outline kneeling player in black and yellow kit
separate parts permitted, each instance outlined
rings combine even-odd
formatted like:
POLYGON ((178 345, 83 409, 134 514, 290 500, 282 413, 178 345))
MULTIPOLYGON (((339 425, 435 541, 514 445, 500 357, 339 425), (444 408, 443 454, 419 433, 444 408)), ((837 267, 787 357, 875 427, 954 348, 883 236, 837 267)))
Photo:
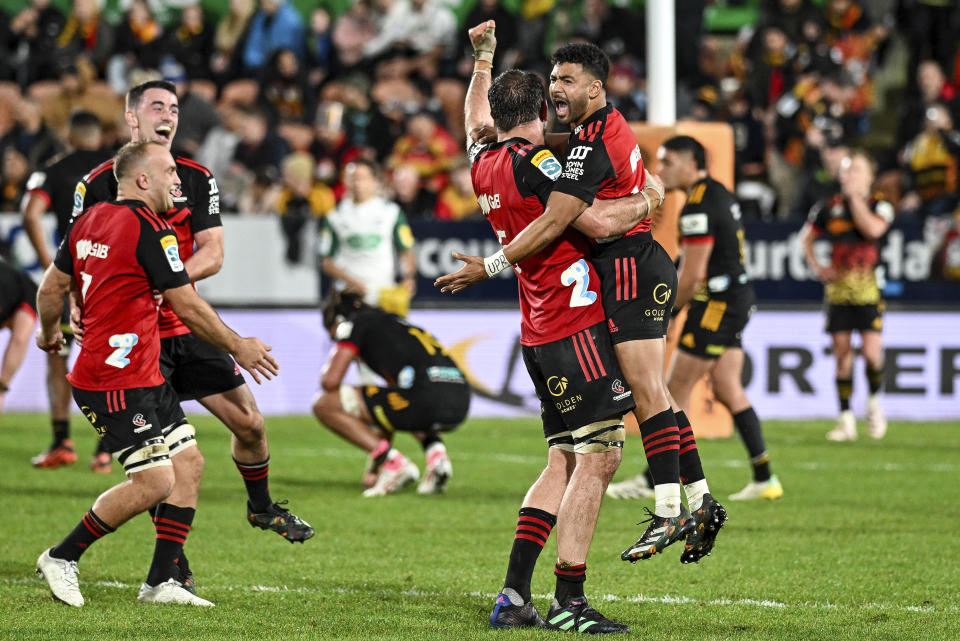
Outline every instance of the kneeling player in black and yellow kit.
POLYGON ((875 171, 872 159, 863 152, 855 151, 843 160, 840 173, 841 193, 814 206, 800 235, 807 260, 818 279, 824 282, 827 322, 826 331, 831 334, 836 365, 836 383, 841 412, 837 426, 826 435, 830 441, 851 441, 857 438, 856 421, 849 404, 853 389, 853 366, 852 331, 860 332, 869 390, 867 405, 868 435, 877 440, 885 435, 887 426, 879 401, 879 394, 883 379, 882 319, 883 302, 875 271, 879 258, 879 241, 886 233, 895 215, 892 204, 871 194, 875 171), (832 246, 830 263, 825 267, 817 260, 814 249, 814 239, 819 236, 829 240, 832 246))
POLYGON ((466 418, 470 401, 470 389, 463 374, 437 340, 428 332, 399 317, 368 305, 356 294, 334 292, 323 302, 323 324, 336 343, 321 376, 321 390, 313 405, 314 414, 321 423, 348 441, 368 452, 370 457, 364 483, 368 487, 363 496, 379 496, 394 492, 419 478, 418 466, 391 446, 395 431, 410 431, 421 443, 425 452, 426 471, 417 491, 422 494, 442 493, 452 473, 452 468, 439 432, 454 430, 466 418), (387 386, 353 386, 342 383, 350 363, 355 359, 367 365, 387 382, 387 386))

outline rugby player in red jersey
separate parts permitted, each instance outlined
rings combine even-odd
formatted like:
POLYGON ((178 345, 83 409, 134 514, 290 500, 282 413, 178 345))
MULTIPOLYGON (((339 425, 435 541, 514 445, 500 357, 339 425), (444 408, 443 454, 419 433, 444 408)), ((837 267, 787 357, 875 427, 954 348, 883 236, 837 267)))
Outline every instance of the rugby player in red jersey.
POLYGON ((103 493, 69 535, 39 556, 37 567, 56 599, 77 607, 84 605, 77 578, 77 561, 90 545, 138 514, 158 504, 161 508, 155 518, 156 544, 153 562, 138 596, 139 602, 214 605, 184 589, 176 562, 193 521, 196 506, 194 487, 200 479, 185 477, 203 465, 192 426, 187 423, 175 395, 159 368, 161 346, 154 289, 162 292, 168 303, 196 334, 228 352, 257 379, 277 374, 277 363, 257 338, 242 338, 225 326, 211 307, 195 293, 179 255, 175 231, 157 212, 171 208, 171 192, 181 185, 173 158, 163 145, 147 142, 127 144, 118 154, 113 170, 119 183, 116 202, 98 204, 76 219, 62 242, 53 264, 46 272, 36 300, 41 324, 36 337, 38 346, 48 352, 61 349, 64 339, 59 323, 66 293, 74 286, 81 296, 84 343, 73 370, 69 375, 75 401, 129 478, 103 493), (171 461, 189 457, 196 462, 178 469, 171 461))
MULTIPOLYGON (((681 562, 695 562, 710 551, 727 515, 724 509, 709 493, 688 417, 671 400, 664 378, 667 320, 676 296, 677 273, 668 255, 650 233, 650 218, 646 218, 624 234, 595 238, 591 246, 591 257, 601 281, 604 307, 617 356, 633 394, 647 461, 655 481, 656 506, 646 522, 650 523, 639 539, 622 553, 621 559, 632 562, 649 558, 674 542, 687 538, 681 562), (694 519, 690 518, 680 501, 681 479, 694 519)), ((609 72, 609 59, 593 44, 567 44, 554 52, 549 91, 559 120, 572 126, 563 168, 546 205, 545 212, 499 252, 486 258, 453 254, 466 263, 458 272, 440 277, 435 283, 454 294, 546 248, 595 201, 644 192, 646 176, 636 139, 622 115, 606 101, 604 84, 609 72)))
MULTIPOLYGON (((263 418, 252 394, 235 364, 227 354, 193 335, 165 303, 160 309, 161 370, 182 400, 196 399, 232 431, 231 449, 234 461, 244 480, 248 496, 246 515, 251 526, 273 530, 291 542, 302 542, 313 536, 314 531, 310 525, 271 499, 268 480, 269 451, 263 418)), ((216 181, 207 169, 190 159, 178 156, 175 160, 182 183, 178 192, 174 193, 172 206, 162 215, 176 233, 186 271, 192 283, 219 272, 223 257, 223 231, 219 214, 219 193, 216 181)), ((125 118, 134 141, 155 141, 169 149, 177 130, 179 107, 174 85, 164 81, 150 81, 134 87, 127 93, 125 118)), ((110 170, 113 162, 109 161, 91 171, 76 185, 74 216, 95 203, 112 199, 116 192, 116 182, 110 170)), ((183 555, 180 560, 184 583, 192 586, 193 578, 183 555)))
MULTIPOLYGON (((634 404, 615 359, 600 299, 600 286, 587 255, 589 249, 585 237, 567 229, 544 250, 513 266, 519 282, 522 356, 542 405, 541 417, 548 446, 547 466, 526 494, 520 512, 503 589, 498 596, 488 624, 497 628, 543 626, 601 633, 628 632, 630 627, 606 618, 590 606, 584 595, 587 557, 605 487, 619 464, 624 435, 623 416, 634 404), (531 602, 531 578, 535 564, 554 524, 559 532, 555 596, 545 623, 531 602)), ((489 61, 482 57, 485 47, 492 48, 493 31, 484 23, 469 31, 478 56, 465 107, 466 131, 496 124, 498 142, 468 144, 474 190, 482 210, 501 243, 507 244, 539 216, 562 169, 558 160, 543 144, 543 120, 546 116, 545 87, 536 75, 512 69, 491 81, 489 61)), ((626 231, 647 213, 647 203, 640 197, 608 201, 582 215, 576 225, 586 233, 626 231), (619 228, 605 229, 625 217, 619 228)))

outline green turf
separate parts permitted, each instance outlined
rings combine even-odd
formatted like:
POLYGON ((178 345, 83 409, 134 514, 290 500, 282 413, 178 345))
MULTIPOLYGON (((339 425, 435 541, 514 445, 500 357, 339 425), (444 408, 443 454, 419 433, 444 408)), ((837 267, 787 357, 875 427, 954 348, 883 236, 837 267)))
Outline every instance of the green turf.
MULTIPOLYGON (((92 429, 73 419, 81 462, 67 469, 32 470, 28 459, 45 445, 49 427, 41 415, 0 415, 0 639, 146 639, 214 639, 427 639, 554 638, 559 633, 487 631, 486 619, 502 580, 520 499, 543 464, 543 445, 536 421, 472 421, 446 439, 456 472, 447 496, 419 497, 412 491, 380 499, 362 499, 359 484, 364 457, 304 417, 270 419, 272 492, 315 526, 318 535, 304 545, 291 545, 274 534, 253 529, 245 522, 243 485, 230 459, 227 431, 212 420, 196 419, 207 462, 199 512, 187 546, 201 595, 218 604, 212 610, 138 605, 134 599, 150 560, 154 530, 142 515, 91 548, 79 565, 86 606, 78 610, 56 603, 33 571, 36 557, 70 530, 100 492, 121 479, 119 471, 108 477, 92 475, 84 464, 93 447, 92 429)), ((678 546, 635 566, 619 561, 619 552, 640 535, 641 502, 606 500, 588 563, 588 594, 601 612, 632 625, 634 637, 646 640, 960 639, 960 558, 955 481, 960 470, 960 424, 892 424, 884 442, 826 443, 826 422, 768 422, 766 429, 774 467, 787 491, 784 499, 774 503, 727 504, 730 516, 712 556, 695 566, 680 565, 678 546)), ((700 443, 712 490, 722 500, 749 480, 741 444, 731 439, 700 443)), ((552 536, 533 581, 536 603, 544 611, 552 591, 555 542, 552 536)), ((640 470, 642 450, 631 438, 619 479, 640 470)), ((422 465, 422 457, 409 437, 399 436, 398 445, 422 465)))

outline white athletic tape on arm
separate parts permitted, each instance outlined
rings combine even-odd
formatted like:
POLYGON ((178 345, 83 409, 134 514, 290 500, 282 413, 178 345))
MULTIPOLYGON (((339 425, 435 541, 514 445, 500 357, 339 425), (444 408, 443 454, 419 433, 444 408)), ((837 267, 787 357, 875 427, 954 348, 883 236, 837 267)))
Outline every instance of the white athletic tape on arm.
POLYGON ((489 277, 495 276, 504 270, 511 266, 511 264, 505 256, 503 248, 491 256, 484 258, 484 267, 489 277))

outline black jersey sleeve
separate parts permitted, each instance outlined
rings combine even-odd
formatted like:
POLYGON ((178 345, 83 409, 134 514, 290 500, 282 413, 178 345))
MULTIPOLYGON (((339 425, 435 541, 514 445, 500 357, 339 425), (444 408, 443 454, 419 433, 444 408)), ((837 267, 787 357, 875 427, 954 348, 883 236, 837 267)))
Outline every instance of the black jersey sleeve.
POLYGON ((478 142, 474 142, 467 148, 467 155, 472 165, 477 162, 483 152, 490 148, 490 144, 478 142))
POLYGON ((190 225, 193 233, 216 227, 222 226, 219 207, 220 203, 218 186, 215 178, 205 167, 187 159, 177 158, 178 170, 181 174, 182 181, 185 173, 189 175, 189 184, 186 188, 191 190, 188 196, 191 203, 191 212, 190 225))
POLYGON ((160 292, 189 284, 189 278, 180 257, 176 233, 168 226, 158 226, 156 217, 151 220, 145 216, 138 214, 140 229, 136 253, 138 262, 143 268, 152 286, 160 292))
MULTIPOLYGON (((562 172, 562 168, 560 162, 552 152, 544 147, 536 147, 524 155, 514 154, 513 160, 518 186, 522 186, 529 190, 545 206, 548 198, 554 187, 555 182, 562 172)), ((524 189, 520 189, 522 194, 524 189)))
POLYGON ((828 210, 826 201, 822 200, 813 205, 808 214, 807 220, 817 231, 821 232, 826 229, 828 210))
POLYGON ((69 275, 73 275, 73 258, 69 249, 72 227, 71 225, 66 230, 58 248, 54 261, 54 265, 62 272, 69 275))
POLYGON ((82 212, 96 204, 113 200, 116 195, 116 182, 112 169, 112 160, 101 165, 82 178, 77 184, 74 191, 74 201, 71 220, 75 220, 82 212))
POLYGON ((571 195, 591 204, 605 181, 616 177, 616 173, 603 141, 604 122, 594 121, 578 134, 571 134, 567 152, 564 159, 563 170, 555 184, 554 190, 571 195))

